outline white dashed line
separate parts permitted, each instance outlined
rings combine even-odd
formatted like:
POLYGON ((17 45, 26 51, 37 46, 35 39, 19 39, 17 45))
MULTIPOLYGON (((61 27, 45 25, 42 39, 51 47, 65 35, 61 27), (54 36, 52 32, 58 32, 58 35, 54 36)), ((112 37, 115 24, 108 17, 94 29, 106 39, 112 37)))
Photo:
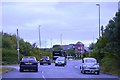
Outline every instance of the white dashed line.
POLYGON ((45 76, 43 74, 44 72, 42 70, 42 78, 45 80, 46 80, 45 76))
POLYGON ((78 66, 75 66, 75 68, 78 68, 78 66))

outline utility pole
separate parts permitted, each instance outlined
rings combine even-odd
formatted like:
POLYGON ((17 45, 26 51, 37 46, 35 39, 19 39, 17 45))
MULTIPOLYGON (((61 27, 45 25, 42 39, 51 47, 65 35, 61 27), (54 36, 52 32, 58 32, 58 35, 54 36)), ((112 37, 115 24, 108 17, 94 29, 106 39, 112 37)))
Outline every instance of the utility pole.
POLYGON ((62 44, 62 33, 60 36, 61 46, 62 44))
POLYGON ((99 8, 99 39, 100 37, 100 4, 96 4, 99 8))
MULTIPOLYGON (((41 50, 41 40, 40 29, 40 24, 39 27, 39 44, 41 50)), ((42 54, 40 51, 40 59, 42 54)))
POLYGON ((46 38, 45 40, 45 49, 46 47, 46 38))
POLYGON ((102 24, 101 29, 101 33, 103 37, 104 28, 102 24))
POLYGON ((94 42, 94 33, 93 35, 93 44, 94 42))
POLYGON ((18 64, 20 62, 20 58, 19 47, 19 39, 18 28, 17 31, 17 45, 18 57, 18 64))
POLYGON ((40 24, 39 27, 39 45, 41 49, 41 40, 40 29, 40 24))
POLYGON ((51 49, 53 47, 52 44, 52 37, 51 40, 51 49))

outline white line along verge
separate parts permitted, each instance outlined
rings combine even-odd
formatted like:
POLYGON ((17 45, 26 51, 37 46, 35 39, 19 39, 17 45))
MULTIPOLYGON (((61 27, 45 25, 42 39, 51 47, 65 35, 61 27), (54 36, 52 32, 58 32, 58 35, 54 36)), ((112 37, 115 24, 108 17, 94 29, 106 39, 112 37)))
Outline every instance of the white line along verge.
POLYGON ((45 76, 43 74, 42 77, 44 80, 46 80, 45 76))
POLYGON ((45 76, 43 74, 44 72, 42 70, 42 78, 45 80, 46 80, 45 76))

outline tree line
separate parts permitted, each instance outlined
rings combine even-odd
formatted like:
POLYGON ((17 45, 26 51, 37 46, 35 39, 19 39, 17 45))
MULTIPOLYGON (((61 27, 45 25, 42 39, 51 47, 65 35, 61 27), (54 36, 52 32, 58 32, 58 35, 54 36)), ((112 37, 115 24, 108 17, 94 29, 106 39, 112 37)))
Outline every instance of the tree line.
MULTIPOLYGON (((1 38, 2 42, 1 40, 2 44, 2 48, 1 46, 2 52, 2 62, 3 66, 5 64, 14 64, 18 63, 18 58, 17 60, 18 56, 17 58, 18 54, 17 56, 17 37, 14 33, 13 35, 11 34, 6 33, 2 32, 0 32, 0 35, 2 35, 2 40, 1 38)), ((20 47, 20 59, 24 56, 34 56, 38 59, 36 60, 40 60, 41 56, 47 56, 51 57, 51 49, 39 49, 36 44, 37 43, 30 44, 29 42, 25 41, 24 41, 21 37, 19 41, 20 47)))
POLYGON ((119 74, 120 76, 120 59, 119 61, 120 57, 120 11, 118 11, 117 13, 116 11, 115 17, 112 18, 114 19, 109 20, 109 22, 104 30, 103 32, 102 30, 102 35, 97 41, 94 45, 94 43, 91 44, 89 48, 93 51, 91 53, 91 57, 93 57, 97 58, 97 59, 101 65, 102 66, 102 70, 109 73, 114 74, 119 74))

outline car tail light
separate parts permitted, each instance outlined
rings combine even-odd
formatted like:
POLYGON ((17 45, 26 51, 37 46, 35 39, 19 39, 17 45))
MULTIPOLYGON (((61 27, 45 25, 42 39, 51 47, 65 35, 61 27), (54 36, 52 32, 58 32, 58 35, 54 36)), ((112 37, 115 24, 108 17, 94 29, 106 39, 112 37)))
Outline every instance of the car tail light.
POLYGON ((37 65, 37 63, 33 63, 32 65, 37 65))

